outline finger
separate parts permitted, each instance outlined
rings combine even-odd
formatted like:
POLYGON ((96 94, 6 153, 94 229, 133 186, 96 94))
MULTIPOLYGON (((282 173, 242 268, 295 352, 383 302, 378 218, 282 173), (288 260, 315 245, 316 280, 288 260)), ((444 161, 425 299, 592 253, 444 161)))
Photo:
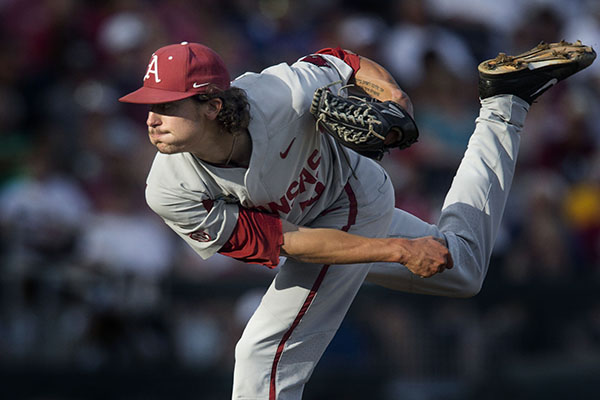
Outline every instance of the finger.
POLYGON ((427 278, 432 276, 437 272, 433 271, 426 271, 419 274, 417 275, 420 276, 422 278, 427 278))
POLYGON ((441 244, 445 247, 448 252, 445 258, 445 269, 452 269, 454 265, 453 263, 453 259, 451 254, 449 251, 447 243, 445 239, 437 237, 433 237, 433 239, 441 244))

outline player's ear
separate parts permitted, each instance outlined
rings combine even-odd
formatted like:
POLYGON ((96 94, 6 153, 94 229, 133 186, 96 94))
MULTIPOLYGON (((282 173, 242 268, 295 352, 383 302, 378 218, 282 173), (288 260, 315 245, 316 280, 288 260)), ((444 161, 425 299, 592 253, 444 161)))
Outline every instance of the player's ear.
POLYGON ((216 119, 223 106, 223 100, 219 98, 212 98, 204 103, 205 105, 205 115, 206 115, 208 119, 212 120, 216 119))

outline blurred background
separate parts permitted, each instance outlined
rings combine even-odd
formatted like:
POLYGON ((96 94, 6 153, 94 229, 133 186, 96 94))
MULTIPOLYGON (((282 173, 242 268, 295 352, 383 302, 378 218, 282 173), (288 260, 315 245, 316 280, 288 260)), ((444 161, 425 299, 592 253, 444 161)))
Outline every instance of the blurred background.
MULTIPOLYGON (((578 40, 600 49, 600 2, 591 0, 423 0, 303 0, 0 0, 0 392, 3 399, 57 400, 70 399, 225 399, 230 397, 234 345, 274 272, 218 256, 203 262, 149 210, 144 201, 145 178, 155 152, 145 134, 146 107, 120 104, 115 99, 140 86, 150 55, 157 47, 186 40, 205 43, 221 54, 234 76, 284 61, 289 63, 320 48, 339 45, 376 60, 389 69, 413 100, 421 141, 409 150, 391 152, 382 162, 395 181, 397 205, 433 223, 471 134, 478 111, 476 64, 501 52, 514 53, 527 50, 541 41, 578 40)), ((304 399, 448 400, 457 399, 597 399, 600 354, 600 61, 589 69, 560 84, 539 99, 528 116, 513 187, 486 282, 480 294, 472 299, 451 299, 405 294, 365 285, 306 388, 304 399)))

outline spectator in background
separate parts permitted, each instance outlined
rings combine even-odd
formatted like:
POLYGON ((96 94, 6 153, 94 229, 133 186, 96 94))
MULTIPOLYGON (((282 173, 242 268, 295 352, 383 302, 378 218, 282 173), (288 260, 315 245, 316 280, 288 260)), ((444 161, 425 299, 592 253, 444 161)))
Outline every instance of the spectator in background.
POLYGON ((470 76, 476 65, 476 61, 466 43, 459 36, 437 24, 432 19, 426 4, 419 0, 407 0, 400 2, 395 2, 391 11, 395 17, 394 24, 384 41, 380 52, 383 62, 387 66, 398 81, 409 93, 416 85, 420 84, 425 76, 429 79, 431 75, 426 75, 425 55, 429 52, 435 53, 445 67, 459 79, 470 76))
POLYGON ((27 156, 25 175, 16 177, 7 183, 0 191, 0 225, 3 241, 6 247, 7 257, 5 268, 25 269, 51 262, 60 263, 71 259, 77 238, 84 229, 90 214, 90 202, 75 180, 70 176, 60 171, 55 154, 57 143, 52 143, 52 135, 39 138, 27 156))
POLYGON ((517 191, 520 195, 521 202, 517 208, 508 212, 513 222, 518 220, 512 246, 506 258, 505 271, 509 282, 517 284, 539 282, 549 282, 566 279, 573 274, 574 263, 570 237, 561 208, 564 195, 567 186, 564 177, 550 170, 540 169, 529 172, 526 176, 521 176, 517 191))

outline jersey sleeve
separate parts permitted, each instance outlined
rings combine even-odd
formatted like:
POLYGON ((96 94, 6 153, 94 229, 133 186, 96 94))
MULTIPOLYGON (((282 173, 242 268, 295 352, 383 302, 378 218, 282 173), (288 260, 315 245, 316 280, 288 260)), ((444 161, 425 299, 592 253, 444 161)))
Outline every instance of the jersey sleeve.
POLYGON ((272 66, 258 73, 247 73, 237 78, 232 84, 245 90, 250 100, 254 103, 253 118, 260 120, 265 124, 268 130, 272 127, 282 129, 297 118, 308 115, 314 94, 317 89, 327 86, 336 94, 352 78, 359 65, 358 56, 335 49, 324 49, 320 52, 303 57, 291 65, 283 63, 272 66))
POLYGON ((238 215, 238 220, 235 228, 227 243, 220 249, 219 253, 247 263, 261 264, 271 268, 278 266, 279 260, 280 250, 283 243, 283 237, 281 219, 276 215, 240 207, 238 215))
MULTIPOLYGON (((343 85, 348 83, 360 66, 357 58, 352 57, 349 53, 344 57, 342 49, 323 49, 318 52, 301 58, 298 61, 291 65, 291 69, 295 75, 299 85, 306 88, 306 91, 312 95, 316 89, 333 83, 332 90, 336 90, 343 85)), ((295 83, 293 79, 289 82, 295 83)))
POLYGON ((286 78, 286 82, 294 97, 302 99, 302 110, 305 111, 309 109, 315 92, 318 89, 327 85, 336 94, 353 77, 355 73, 360 67, 360 62, 358 56, 344 51, 339 48, 336 49, 330 48, 320 50, 316 53, 301 58, 289 67, 290 72, 286 78))
POLYGON ((169 186, 165 186, 155 183, 147 186, 146 193, 147 202, 151 209, 160 216, 169 227, 176 233, 205 260, 217 252, 247 263, 262 264, 272 269, 278 265, 283 236, 281 222, 277 215, 243 207, 236 203, 210 199, 207 193, 184 190, 181 186, 175 189, 169 186))
POLYGON ((315 59, 324 55, 328 55, 333 56, 341 60, 353 69, 352 77, 353 77, 360 68, 360 59, 359 55, 349 52, 338 47, 336 48, 325 48, 318 51, 313 55, 304 58, 299 61, 308 62, 315 62, 315 59))
POLYGON ((215 201, 203 195, 196 197, 191 192, 188 196, 183 193, 173 193, 166 188, 148 186, 146 190, 146 200, 151 209, 160 216, 169 227, 176 233, 204 259, 211 257, 219 251, 228 240, 235 228, 238 217, 238 204, 231 204, 221 200, 215 201))

